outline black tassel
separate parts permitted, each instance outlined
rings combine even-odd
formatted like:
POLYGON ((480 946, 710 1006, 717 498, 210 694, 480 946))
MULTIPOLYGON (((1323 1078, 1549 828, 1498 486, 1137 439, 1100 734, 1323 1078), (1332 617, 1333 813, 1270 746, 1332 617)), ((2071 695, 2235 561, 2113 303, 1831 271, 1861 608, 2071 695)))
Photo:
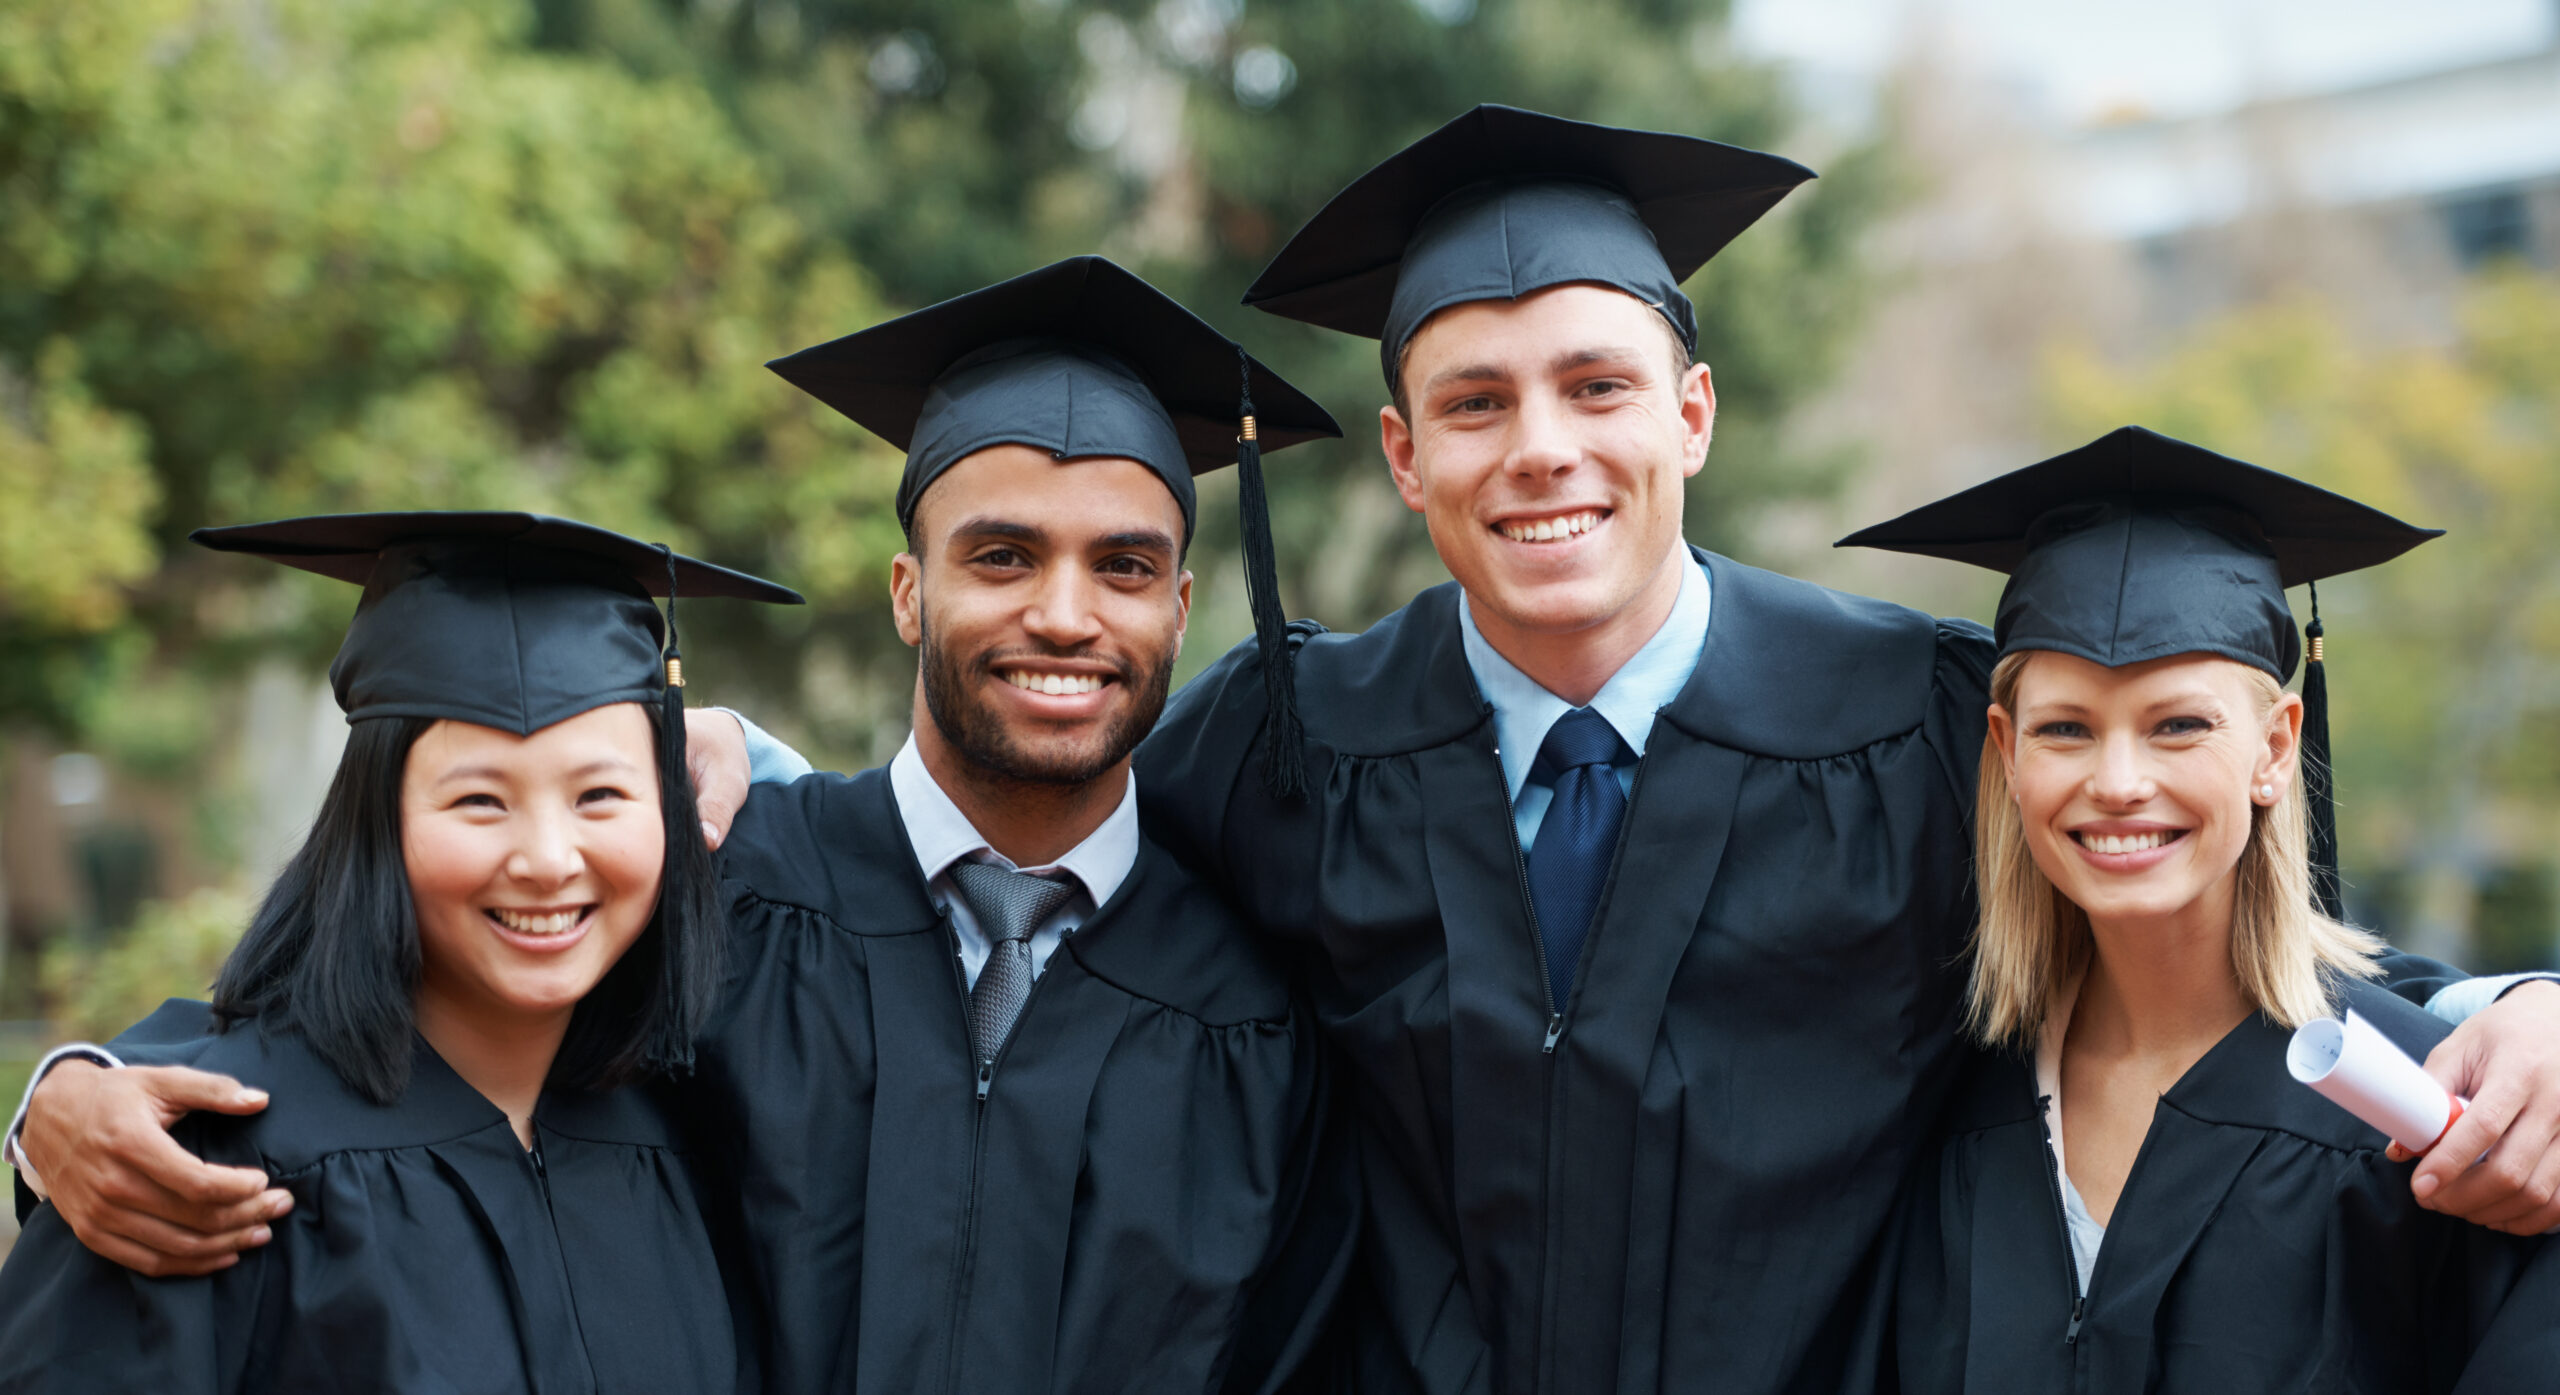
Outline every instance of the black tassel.
POLYGON ((1265 728, 1262 774, 1265 790, 1278 799, 1295 798, 1305 791, 1304 733, 1294 697, 1294 657, 1279 596, 1269 508, 1261 465, 1257 423, 1250 389, 1251 361, 1239 347, 1241 399, 1237 456, 1242 540, 1250 606, 1263 670, 1268 718, 1265 728))
POLYGON ((2309 821, 2309 855, 2313 897, 2321 912, 2333 919, 2343 919, 2334 800, 2323 625, 2318 612, 2316 583, 2311 586, 2312 617, 2306 629, 2307 657, 2301 689, 2304 706, 2302 767, 2309 821))
MULTIPOLYGON (((666 853, 661 880, 660 907, 685 905, 685 871, 689 859, 676 855, 683 838, 702 838, 700 826, 685 826, 675 794, 690 781, 681 653, 676 618, 678 579, 673 549, 661 544, 667 567, 667 640, 664 653, 659 772, 666 853)), ((658 978, 670 996, 661 1006, 668 1022, 686 1022, 685 1004, 674 994, 679 975, 661 974, 658 978)), ((676 1053, 678 1066, 690 1066, 692 1058, 689 1029, 676 1053)), ((672 946, 661 946, 660 953, 672 952, 672 946)))

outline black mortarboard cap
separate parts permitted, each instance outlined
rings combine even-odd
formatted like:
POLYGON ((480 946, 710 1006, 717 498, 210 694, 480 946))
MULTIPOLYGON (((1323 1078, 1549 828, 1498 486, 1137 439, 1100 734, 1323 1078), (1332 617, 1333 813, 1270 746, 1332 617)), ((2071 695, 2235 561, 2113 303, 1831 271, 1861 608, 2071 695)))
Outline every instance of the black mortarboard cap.
POLYGON ((1107 456, 1134 460, 1156 473, 1179 502, 1187 534, 1197 517, 1192 476, 1236 463, 1249 596, 1273 711, 1264 769, 1273 789, 1293 795, 1303 786, 1303 761, 1259 455, 1341 432, 1325 409, 1163 292, 1106 258, 1082 255, 773 361, 773 371, 908 454, 896 504, 901 525, 911 525, 919 498, 939 475, 968 455, 997 444, 1025 444, 1064 459, 1107 456))
POLYGON ((1377 165, 1341 191, 1286 244, 1246 293, 1243 303, 1284 316, 1382 341, 1382 362, 1391 384, 1405 343, 1432 313, 1475 300, 1510 299, 1562 283, 1591 282, 1612 286, 1659 310, 1694 354, 1697 340, 1695 312, 1678 285, 1814 172, 1788 159, 1689 136, 1602 126, 1489 103, 1472 109, 1377 165))
POLYGON ((670 631, 652 596, 726 597, 797 605, 803 598, 787 588, 576 521, 515 512, 408 512, 318 516, 195 531, 192 540, 213 550, 250 554, 365 588, 329 676, 348 721, 408 716, 459 720, 524 735, 609 702, 660 700, 667 683, 663 653, 670 631))
MULTIPOLYGON (((2184 653, 2216 653, 2288 681, 2303 653, 2284 590, 2385 562, 2440 534, 2284 475, 2129 425, 2084 446, 1986 482, 1845 538, 1838 543, 1946 558, 2008 573, 1993 629, 2000 654, 2053 649, 2113 668, 2184 653)), ((2315 586, 2309 667, 2304 674, 2306 777, 2324 908, 2336 915, 2334 813, 2330 796, 2326 684, 2315 586)))

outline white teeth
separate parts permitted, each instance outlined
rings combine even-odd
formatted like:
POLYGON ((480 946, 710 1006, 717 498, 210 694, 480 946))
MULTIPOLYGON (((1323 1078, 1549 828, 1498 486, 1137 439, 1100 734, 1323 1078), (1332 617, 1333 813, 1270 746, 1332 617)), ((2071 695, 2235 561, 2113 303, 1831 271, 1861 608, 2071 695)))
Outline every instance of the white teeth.
POLYGON ((582 917, 582 911, 573 910, 544 914, 526 914, 503 909, 493 909, 491 913, 506 927, 518 933, 538 936, 562 934, 574 927, 582 917))
POLYGON ((1528 522, 1506 522, 1499 525, 1501 531, 1511 540, 1524 542, 1553 540, 1581 534, 1598 526, 1602 515, 1597 511, 1586 511, 1556 518, 1535 520, 1528 522))
POLYGON ((1007 682, 1022 689, 1047 695, 1073 695, 1098 691, 1106 682, 1102 677, 1094 675, 1031 674, 1020 670, 1006 670, 999 675, 1007 682))
POLYGON ((2083 841, 2091 850, 2104 854, 2122 854, 2149 850, 2162 846, 2171 839, 2170 831, 2156 830, 2138 834, 2125 835, 2083 834, 2083 841))

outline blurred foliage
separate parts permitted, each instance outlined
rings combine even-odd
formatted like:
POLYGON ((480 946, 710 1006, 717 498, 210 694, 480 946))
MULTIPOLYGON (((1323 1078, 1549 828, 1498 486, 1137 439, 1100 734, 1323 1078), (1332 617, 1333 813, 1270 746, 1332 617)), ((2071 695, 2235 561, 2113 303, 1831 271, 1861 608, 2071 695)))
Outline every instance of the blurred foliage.
MULTIPOLYGON (((183 546, 192 527, 320 510, 510 507, 569 513, 784 579, 810 594, 807 611, 688 606, 696 701, 736 701, 831 765, 871 763, 903 729, 912 662, 883 620, 898 455, 767 374, 764 360, 1067 254, 1101 250, 1167 286, 1336 408, 1348 439, 1279 456, 1273 475, 1284 588, 1297 612, 1361 626, 1441 574, 1420 523, 1396 502, 1375 449, 1375 345, 1242 311, 1236 296, 1289 233, 1339 186, 1398 146, 1488 99, 1805 153, 1774 72, 1725 49, 1725 5, 1643 0, 129 0, 0 0, 0 655, 0 729, 37 725, 173 787, 206 773, 231 724, 223 695, 254 656, 285 650, 319 673, 352 602, 345 586, 183 546)), ((1733 547, 1762 501, 1834 487, 1842 460, 1789 455, 1779 424, 1831 372, 1870 288, 1854 247, 1896 186, 1884 150, 1849 150, 1692 283, 1722 404, 1717 454, 1693 489, 1692 535, 1733 547)), ((1210 481, 1193 565, 1203 582, 1189 662, 1203 663, 1247 631, 1225 481, 1210 481)))
MULTIPOLYGON (((1658 0, 841 0, 541 0, 541 41, 556 49, 610 55, 639 75, 684 75, 726 104, 801 219, 838 237, 896 304, 921 305, 1071 254, 1101 250, 1150 276, 1334 408, 1347 437, 1276 456, 1271 478, 1283 587, 1292 611, 1358 628, 1442 576, 1421 524, 1394 499, 1376 448, 1375 409, 1386 401, 1374 344, 1241 309, 1237 297, 1290 233, 1346 182, 1395 149, 1484 100, 1788 151, 1795 122, 1774 72, 1725 49, 1726 4, 1658 0)), ((1886 151, 1867 147, 1821 161, 1825 175, 1710 265, 1690 286, 1721 395, 1717 454, 1692 489, 1691 535, 1714 546, 1741 546, 1756 504, 1837 488, 1845 461, 1788 454, 1779 423, 1831 373, 1871 289, 1854 244, 1897 190, 1886 151)), ((1212 484, 1194 563, 1203 591, 1186 665, 1197 668, 1246 632, 1232 518, 1212 484)), ((869 618, 830 635, 837 662, 875 664, 893 641, 869 618)), ((826 604, 872 606, 879 574, 860 570, 826 604)))
POLYGON ((2560 511, 2560 279, 2512 266, 2480 277, 2468 291, 2451 343, 2368 345, 2316 302, 2283 303, 2232 314, 2146 367, 2123 371, 2084 351, 2060 354, 2047 377, 2058 440, 2075 441, 2132 421, 2313 482, 2449 535, 2383 566, 2323 586, 2346 866, 2451 866, 2479 882, 2504 858, 2549 859, 2549 791, 2560 787, 2560 553, 2550 535, 2560 511))
POLYGON ((770 176, 720 108, 689 82, 642 80, 612 65, 532 50, 529 14, 494 0, 155 2, 94 6, 9 0, 0 4, 0 344, 0 514, 0 669, 65 676, 0 689, 0 716, 81 732, 99 715, 100 695, 153 664, 219 669, 225 650, 290 641, 323 656, 349 603, 344 590, 172 546, 199 523, 362 508, 517 507, 572 514, 785 574, 880 573, 893 545, 863 526, 895 469, 888 451, 773 384, 760 365, 777 347, 815 338, 881 311, 853 263, 780 206, 770 176), (826 563, 807 567, 790 549, 806 539, 826 563))
POLYGON ((253 903, 232 890, 206 889, 178 899, 145 903, 129 928, 111 940, 90 942, 67 940, 47 948, 41 971, 56 1030, 67 1040, 99 1042, 108 1040, 173 996, 206 997, 223 962, 245 928, 253 903))

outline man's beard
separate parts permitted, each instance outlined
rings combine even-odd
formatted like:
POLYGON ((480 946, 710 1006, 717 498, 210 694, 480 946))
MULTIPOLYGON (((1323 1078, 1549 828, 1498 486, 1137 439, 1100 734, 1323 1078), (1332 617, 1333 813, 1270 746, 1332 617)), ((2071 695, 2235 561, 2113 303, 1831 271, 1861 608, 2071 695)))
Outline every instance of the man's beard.
POLYGON ((1088 755, 1070 751, 1046 756, 1018 745, 1002 718, 977 692, 971 678, 994 680, 993 665, 1000 660, 1030 657, 1019 652, 962 658, 938 642, 928 623, 923 628, 920 661, 927 711, 944 740, 980 774, 1018 783, 1066 787, 1090 784, 1125 759, 1152 729, 1168 700, 1174 657, 1170 652, 1142 671, 1125 661, 1117 663, 1116 681, 1130 692, 1132 699, 1103 732, 1098 746, 1088 755))

